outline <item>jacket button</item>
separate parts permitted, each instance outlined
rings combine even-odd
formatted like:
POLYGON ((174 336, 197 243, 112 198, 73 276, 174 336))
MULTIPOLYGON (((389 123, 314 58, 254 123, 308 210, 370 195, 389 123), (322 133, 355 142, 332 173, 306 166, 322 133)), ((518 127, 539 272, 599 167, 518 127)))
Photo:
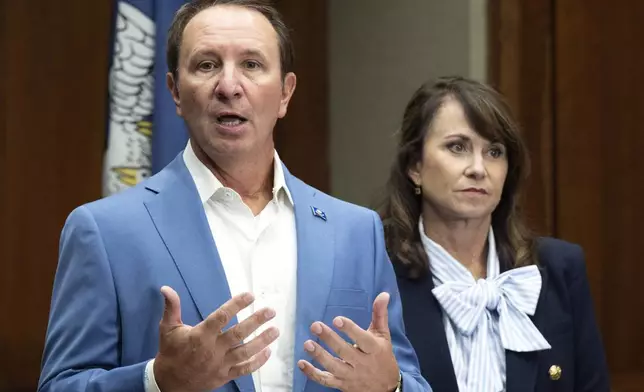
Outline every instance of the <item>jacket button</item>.
POLYGON ((560 379, 561 378, 562 370, 560 366, 556 365, 552 365, 549 369, 548 374, 549 372, 550 379, 555 381, 560 379))

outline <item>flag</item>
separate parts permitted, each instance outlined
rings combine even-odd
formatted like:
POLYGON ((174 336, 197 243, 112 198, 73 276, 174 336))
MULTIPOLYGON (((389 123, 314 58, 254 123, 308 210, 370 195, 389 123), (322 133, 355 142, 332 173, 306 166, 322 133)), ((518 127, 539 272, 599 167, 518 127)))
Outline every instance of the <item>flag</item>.
POLYGON ((187 133, 183 121, 177 116, 174 103, 165 83, 167 70, 165 59, 167 32, 175 13, 186 0, 120 0, 115 3, 111 49, 111 63, 109 71, 109 100, 107 133, 103 175, 103 196, 111 195, 134 185, 155 173, 172 160, 187 142, 187 133))

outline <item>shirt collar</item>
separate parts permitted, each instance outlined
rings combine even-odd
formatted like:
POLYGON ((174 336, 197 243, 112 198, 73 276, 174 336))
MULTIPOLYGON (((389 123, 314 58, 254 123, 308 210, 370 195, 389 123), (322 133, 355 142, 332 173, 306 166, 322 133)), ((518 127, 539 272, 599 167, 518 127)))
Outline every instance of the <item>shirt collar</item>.
MULTIPOLYGON (((186 166, 195 184, 202 203, 204 203, 211 199, 219 189, 225 188, 224 186, 210 170, 199 159, 192 148, 190 139, 183 153, 183 158, 186 166)), ((274 158, 273 163, 274 167, 273 190, 273 199, 279 198, 280 192, 282 190, 293 207, 294 203, 291 193, 288 188, 286 182, 282 163, 277 152, 274 149, 274 158)))
MULTIPOLYGON (((440 245, 428 237, 425 233, 422 217, 419 220, 419 229, 422 243, 430 261, 429 264, 430 270, 437 284, 443 283, 450 281, 474 282, 474 278, 468 269, 452 256, 440 245)), ((499 275, 500 266, 495 241, 494 233, 491 226, 488 235, 487 275, 485 279, 492 279, 499 275)))

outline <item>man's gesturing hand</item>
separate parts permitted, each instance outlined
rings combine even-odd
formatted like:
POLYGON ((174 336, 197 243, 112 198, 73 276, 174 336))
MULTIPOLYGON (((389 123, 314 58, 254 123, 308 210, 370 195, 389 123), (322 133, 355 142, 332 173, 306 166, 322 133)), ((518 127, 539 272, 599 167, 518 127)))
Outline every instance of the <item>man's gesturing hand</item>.
POLYGON ((318 369, 306 360, 300 360, 298 365, 308 378, 322 385, 346 392, 360 392, 364 391, 381 392, 395 391, 400 376, 399 369, 393 351, 388 323, 388 311, 389 293, 380 293, 374 301, 373 306, 372 320, 368 329, 364 330, 347 317, 336 317, 333 322, 334 326, 347 335, 356 344, 352 345, 347 342, 328 326, 316 321, 311 327, 312 333, 318 336, 337 356, 331 354, 318 344, 310 340, 304 342, 305 350, 318 362, 324 367, 326 371, 318 369))
POLYGON ((180 299, 177 293, 169 287, 165 286, 160 290, 165 298, 164 315, 159 325, 160 341, 159 350, 154 363, 154 374, 159 389, 163 392, 183 391, 188 392, 199 392, 218 388, 236 378, 252 373, 265 364, 271 354, 268 345, 278 337, 279 331, 274 327, 269 328, 253 339, 246 343, 242 342, 262 325, 276 315, 272 309, 260 309, 245 320, 224 332, 222 330, 238 312, 251 304, 255 298, 249 293, 244 293, 234 297, 208 316, 205 320, 193 327, 183 324, 181 317, 180 299))

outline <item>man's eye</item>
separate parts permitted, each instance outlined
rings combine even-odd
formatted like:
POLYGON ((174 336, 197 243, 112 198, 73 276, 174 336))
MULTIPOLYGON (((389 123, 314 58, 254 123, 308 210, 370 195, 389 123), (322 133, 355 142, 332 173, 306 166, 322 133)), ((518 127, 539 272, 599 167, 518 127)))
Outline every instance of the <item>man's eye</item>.
POLYGON ((244 67, 247 69, 251 70, 255 70, 261 68, 261 64, 258 62, 253 60, 249 60, 244 62, 244 67))
POLYGON ((215 65, 213 62, 207 61, 208 62, 203 62, 199 64, 198 68, 202 71, 213 71, 211 70, 215 69, 215 65))

